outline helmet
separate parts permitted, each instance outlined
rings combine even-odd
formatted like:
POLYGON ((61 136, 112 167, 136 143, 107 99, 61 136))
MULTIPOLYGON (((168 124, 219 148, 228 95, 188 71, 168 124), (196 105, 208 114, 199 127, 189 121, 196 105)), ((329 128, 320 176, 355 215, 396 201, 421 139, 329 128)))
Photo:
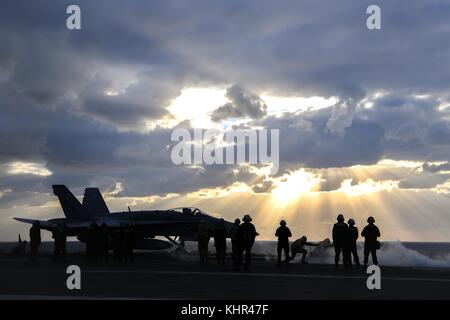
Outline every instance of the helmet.
POLYGON ((281 226, 285 226, 286 225, 286 221, 285 220, 281 220, 280 223, 281 226))
POLYGON ((341 214, 340 213, 337 217, 337 220, 340 221, 344 221, 345 220, 343 215, 341 214))
POLYGON ((367 222, 370 223, 374 223, 375 221, 375 220, 371 215, 369 218, 368 216, 367 222))
POLYGON ((302 236, 300 239, 304 241, 307 241, 307 237, 306 236, 302 236))
POLYGON ((243 221, 246 222, 248 221, 248 222, 252 221, 252 219, 249 214, 246 214, 245 216, 244 214, 243 221))
POLYGON ((235 226, 236 224, 239 225, 240 223, 240 219, 238 218, 236 218, 234 222, 235 226))
POLYGON ((353 226, 354 224, 355 226, 355 222, 354 219, 349 219, 348 222, 348 224, 353 226))

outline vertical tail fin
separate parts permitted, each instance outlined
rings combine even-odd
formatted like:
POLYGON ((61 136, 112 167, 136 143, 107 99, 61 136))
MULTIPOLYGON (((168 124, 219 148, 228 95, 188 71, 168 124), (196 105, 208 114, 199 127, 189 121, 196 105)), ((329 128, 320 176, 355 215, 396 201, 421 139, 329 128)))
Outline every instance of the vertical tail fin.
POLYGON ((87 209, 94 216, 104 216, 110 213, 108 208, 98 188, 86 188, 85 191, 83 201, 82 203, 83 207, 87 209))
POLYGON ((54 185, 52 186, 54 194, 58 197, 65 216, 72 219, 91 219, 92 215, 82 206, 78 200, 72 193, 65 185, 54 185))

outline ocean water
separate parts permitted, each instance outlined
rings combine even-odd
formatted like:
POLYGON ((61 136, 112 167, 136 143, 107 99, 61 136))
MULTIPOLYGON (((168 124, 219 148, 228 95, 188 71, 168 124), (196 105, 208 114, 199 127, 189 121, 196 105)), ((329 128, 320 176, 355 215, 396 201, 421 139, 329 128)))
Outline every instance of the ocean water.
MULTIPOLYGON (((388 241, 382 243, 381 249, 377 252, 380 265, 389 266, 420 267, 423 268, 450 268, 450 243, 414 242, 388 241)), ((263 258, 270 262, 274 262, 276 258, 276 241, 256 241, 253 250, 254 254, 263 258)), ((325 250, 319 250, 315 247, 309 247, 310 255, 307 260, 311 263, 330 264, 334 264, 334 252, 332 247, 325 250)), ((196 242, 186 242, 186 250, 193 255, 180 255, 169 249, 169 253, 180 259, 189 260, 197 259, 195 254, 197 249, 196 242)), ((68 252, 81 252, 85 250, 85 244, 75 241, 68 242, 68 252)), ((12 250, 17 243, 15 242, 0 242, 0 254, 6 254, 12 250)), ((53 249, 53 242, 43 242, 40 248, 40 252, 51 252, 53 249)), ((358 251, 361 262, 363 257, 363 242, 358 243, 358 251)), ((213 241, 210 241, 209 251, 214 252, 213 241)), ((231 251, 231 245, 228 241, 228 251, 231 251)))

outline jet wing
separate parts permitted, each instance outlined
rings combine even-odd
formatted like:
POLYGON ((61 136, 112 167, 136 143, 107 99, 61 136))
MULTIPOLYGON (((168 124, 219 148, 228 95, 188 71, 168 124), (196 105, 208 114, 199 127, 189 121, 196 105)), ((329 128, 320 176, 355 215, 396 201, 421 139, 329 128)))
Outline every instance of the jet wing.
POLYGON ((32 219, 24 218, 20 218, 14 217, 13 219, 17 221, 26 223, 31 224, 38 222, 40 223, 40 228, 46 229, 49 228, 53 228, 56 226, 52 223, 47 221, 32 219))
POLYGON ((167 220, 159 221, 147 221, 143 220, 145 221, 134 221, 133 223, 134 225, 149 226, 174 225, 198 225, 199 223, 200 222, 184 221, 171 221, 167 220))
MULTIPOLYGON (((185 221, 156 220, 139 220, 117 219, 94 219, 98 226, 104 223, 109 227, 120 227, 124 225, 139 226, 157 227, 170 226, 182 226, 197 225, 199 222, 185 221)), ((55 228, 58 224, 47 221, 26 218, 22 218, 14 217, 14 221, 15 220, 25 223, 32 224, 37 221, 39 221, 41 229, 51 229, 55 228)), ((93 221, 66 221, 65 224, 71 228, 88 228, 93 221)))

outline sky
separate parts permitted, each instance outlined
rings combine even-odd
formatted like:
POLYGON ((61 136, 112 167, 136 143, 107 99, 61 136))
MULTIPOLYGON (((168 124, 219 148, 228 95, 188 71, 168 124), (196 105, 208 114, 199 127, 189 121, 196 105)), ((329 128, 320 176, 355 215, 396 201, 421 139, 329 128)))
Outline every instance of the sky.
POLYGON ((0 241, 15 240, 18 234, 27 235, 28 226, 12 220, 13 216, 45 219, 64 216, 51 188, 51 184, 65 184, 79 197, 86 187, 99 187, 112 211, 171 208, 182 206, 197 206, 210 213, 231 220, 249 212, 262 239, 273 239, 279 219, 286 219, 295 237, 305 235, 316 241, 329 236, 338 213, 354 219, 361 229, 369 215, 374 216, 384 240, 425 241, 450 241, 450 1, 375 1, 381 8, 381 30, 368 30, 366 25, 368 1, 236 1, 75 1, 81 7, 81 30, 68 30, 66 9, 73 1, 6 1, 0 7, 0 241), (246 164, 232 165, 174 165, 170 159, 171 133, 178 128, 264 128, 280 130, 280 167, 277 175, 269 175, 264 166, 246 164))

